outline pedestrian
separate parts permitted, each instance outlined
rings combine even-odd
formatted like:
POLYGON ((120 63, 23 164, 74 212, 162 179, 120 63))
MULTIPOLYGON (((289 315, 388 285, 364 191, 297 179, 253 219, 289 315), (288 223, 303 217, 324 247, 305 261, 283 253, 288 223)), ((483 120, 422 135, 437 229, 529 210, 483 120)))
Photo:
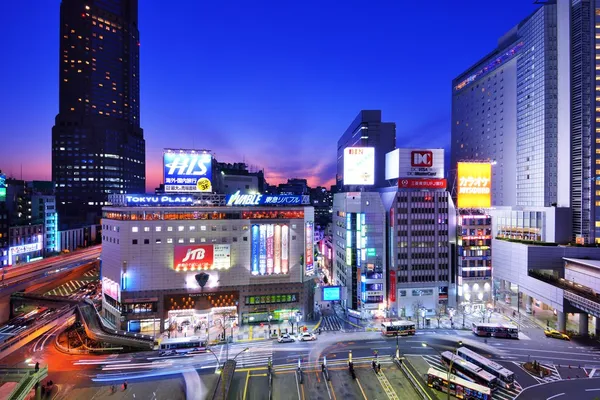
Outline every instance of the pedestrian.
POLYGON ((39 362, 36 362, 35 367, 35 372, 38 372, 39 370, 39 362))

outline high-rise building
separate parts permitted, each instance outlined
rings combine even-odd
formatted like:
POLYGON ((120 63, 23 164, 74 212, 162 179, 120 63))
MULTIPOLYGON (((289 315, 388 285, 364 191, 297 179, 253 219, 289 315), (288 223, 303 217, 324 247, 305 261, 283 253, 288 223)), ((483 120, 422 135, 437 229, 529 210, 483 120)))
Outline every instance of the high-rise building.
POLYGON ((143 193, 145 188, 145 145, 140 119, 138 0, 62 0, 60 11, 59 110, 52 132, 52 174, 56 187, 57 203, 61 224, 71 226, 93 223, 99 219, 102 206, 106 204, 108 193, 143 193))
POLYGON ((344 149, 350 147, 373 147, 375 150, 374 183, 373 188, 389 186, 385 178, 385 155, 396 147, 396 124, 392 122, 381 122, 381 110, 362 110, 346 130, 338 141, 337 148, 337 169, 336 180, 337 186, 340 191, 352 190, 355 189, 344 185, 344 149))
POLYGON ((361 318, 369 318, 382 315, 387 306, 386 295, 386 213, 379 193, 369 192, 351 192, 349 193, 335 193, 333 204, 333 284, 343 286, 347 292, 345 299, 345 308, 360 313, 361 318))

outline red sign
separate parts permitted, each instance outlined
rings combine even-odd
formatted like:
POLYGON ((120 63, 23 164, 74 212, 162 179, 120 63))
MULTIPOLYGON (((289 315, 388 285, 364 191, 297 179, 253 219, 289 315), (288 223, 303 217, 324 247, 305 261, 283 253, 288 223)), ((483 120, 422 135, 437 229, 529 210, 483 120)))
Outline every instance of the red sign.
POLYGON ((394 212, 392 207, 390 210, 390 226, 393 227, 394 225, 394 212))
POLYGON ((392 270, 390 270, 389 276, 390 282, 389 286, 390 290, 389 296, 390 300, 390 302, 395 302, 396 300, 396 271, 392 270))
POLYGON ((177 271, 185 271, 208 270, 213 266, 214 258, 214 250, 213 245, 195 245, 193 246, 175 246, 174 251, 173 267, 177 271))
POLYGON ((420 179, 398 179, 398 187, 404 189, 445 189, 447 185, 446 179, 431 178, 424 178, 420 179))
POLYGON ((430 151, 411 151, 411 167, 432 167, 433 163, 433 153, 430 151))

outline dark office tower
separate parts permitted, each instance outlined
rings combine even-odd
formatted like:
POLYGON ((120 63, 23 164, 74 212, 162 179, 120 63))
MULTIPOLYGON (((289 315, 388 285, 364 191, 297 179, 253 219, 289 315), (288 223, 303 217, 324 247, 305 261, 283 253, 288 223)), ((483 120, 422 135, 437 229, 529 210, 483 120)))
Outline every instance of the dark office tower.
POLYGON ((52 132, 52 173, 56 188, 57 203, 61 225, 72 226, 96 222, 100 218, 101 207, 106 203, 108 194, 119 193, 143 193, 145 188, 145 143, 140 123, 138 0, 62 0, 60 12, 59 109, 52 132))
POLYGON ((337 167, 336 182, 337 186, 340 191, 357 190, 368 188, 355 185, 344 185, 344 149, 348 147, 373 147, 375 151, 374 185, 368 187, 373 188, 389 187, 389 183, 385 180, 385 155, 395 149, 396 145, 396 124, 392 122, 382 122, 380 110, 362 110, 338 140, 337 149, 337 167))

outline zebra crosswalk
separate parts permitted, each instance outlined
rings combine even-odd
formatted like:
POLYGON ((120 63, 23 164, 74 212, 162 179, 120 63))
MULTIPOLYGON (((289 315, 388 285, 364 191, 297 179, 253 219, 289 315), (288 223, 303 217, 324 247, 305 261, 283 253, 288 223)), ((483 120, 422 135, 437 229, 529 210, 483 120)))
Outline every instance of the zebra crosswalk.
MULTIPOLYGON (((493 399, 511 400, 515 398, 522 390, 520 386, 516 381, 515 383, 515 387, 509 389, 498 386, 496 390, 494 390, 493 395, 493 399)), ((441 361, 440 357, 437 355, 424 355, 423 358, 430 366, 444 372, 448 370, 448 369, 441 361)))
POLYGON ((325 331, 337 331, 341 330, 342 326, 342 325, 339 319, 338 319, 336 315, 330 315, 326 316, 323 316, 323 318, 320 327, 325 331))
MULTIPOLYGON (((243 368, 257 366, 266 366, 269 360, 273 355, 273 349, 274 341, 266 341, 264 342, 258 342, 250 344, 242 343, 236 343, 228 345, 229 356, 232 358, 239 354, 236 359, 238 369, 239 368, 243 368), (249 350, 244 351, 245 347, 249 350)), ((225 349, 222 345, 222 350, 219 350, 220 353, 225 354, 225 349)))

